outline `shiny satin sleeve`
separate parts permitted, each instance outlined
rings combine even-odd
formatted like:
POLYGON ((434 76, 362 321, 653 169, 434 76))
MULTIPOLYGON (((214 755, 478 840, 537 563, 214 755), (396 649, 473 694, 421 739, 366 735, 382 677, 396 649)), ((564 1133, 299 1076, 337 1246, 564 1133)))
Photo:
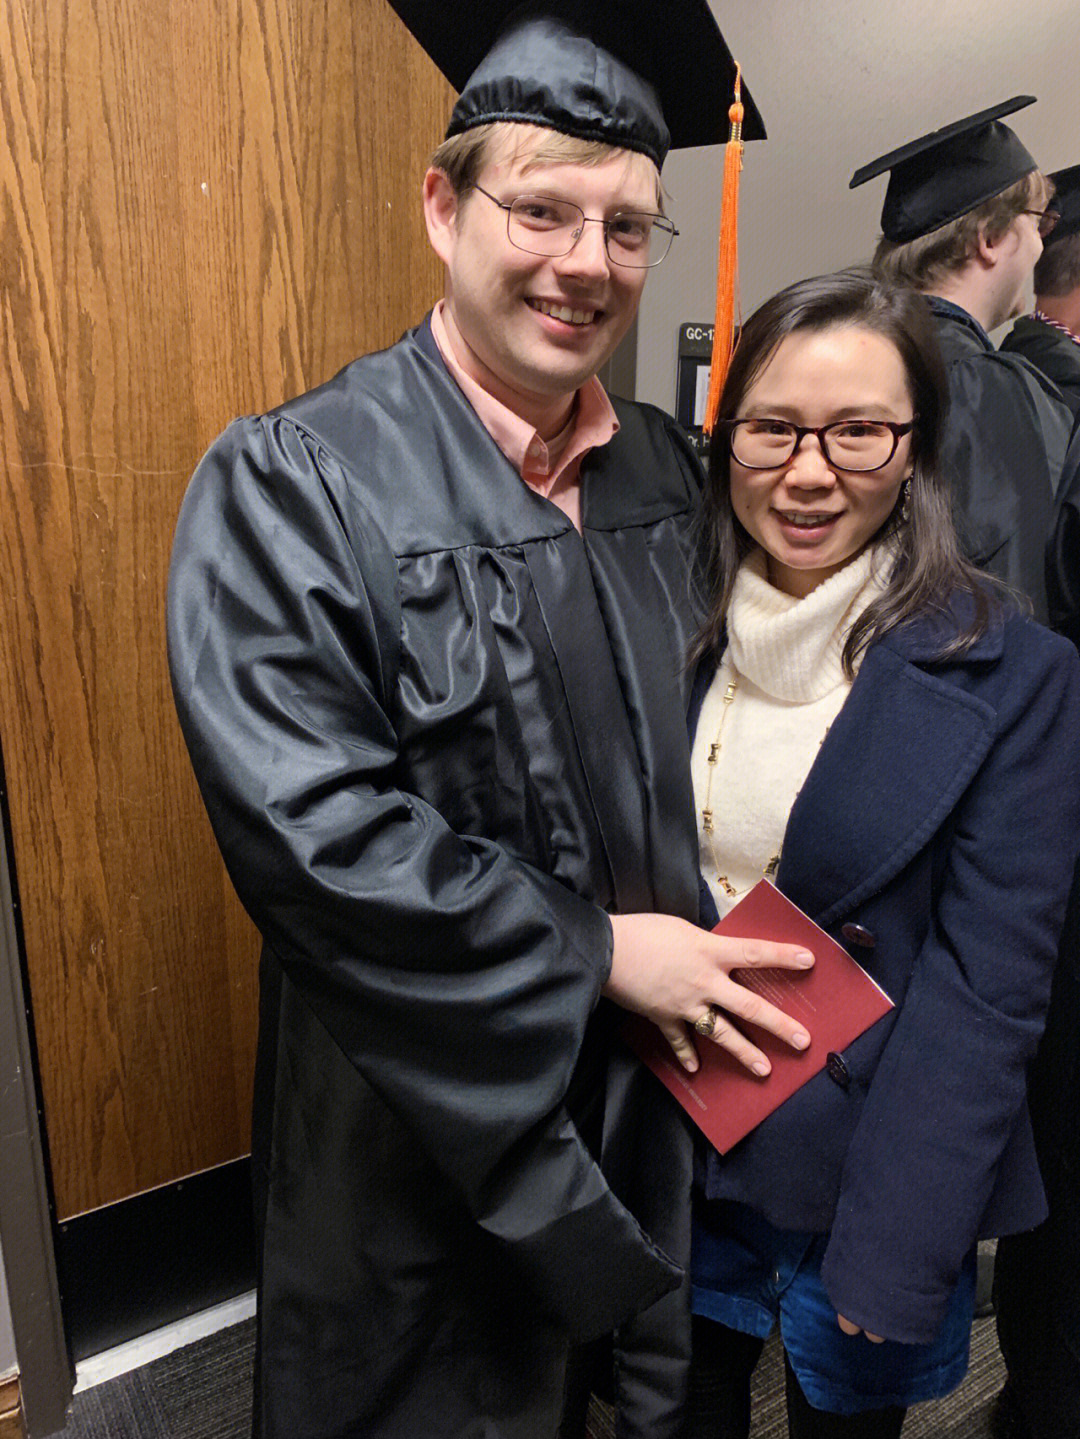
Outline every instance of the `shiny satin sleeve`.
MULTIPOLYGON (((407 1122, 483 1224, 512 1239, 553 1224, 552 1216, 614 1202, 560 1108, 590 1015, 610 966, 611 926, 603 910, 479 834, 457 834, 425 800, 399 788, 394 710, 402 631, 395 560, 375 524, 356 524, 355 483, 313 437, 284 417, 238 420, 211 448, 195 474, 177 525, 169 587, 169 659, 180 719, 210 818, 239 896, 288 974, 344 1053, 407 1122)), ((627 1235, 640 1248, 640 1233, 626 1215, 627 1235)))

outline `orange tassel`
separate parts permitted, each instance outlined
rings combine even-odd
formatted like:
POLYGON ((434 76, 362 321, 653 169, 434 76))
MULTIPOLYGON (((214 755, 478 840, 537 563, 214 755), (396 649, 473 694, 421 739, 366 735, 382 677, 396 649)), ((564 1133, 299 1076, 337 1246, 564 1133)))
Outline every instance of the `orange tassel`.
POLYGON ((718 414, 720 397, 732 357, 738 275, 738 198, 744 146, 741 138, 744 108, 741 102, 741 68, 736 62, 735 99, 729 110, 731 128, 725 155, 718 253, 716 311, 708 393, 703 429, 707 437, 712 434, 718 414))

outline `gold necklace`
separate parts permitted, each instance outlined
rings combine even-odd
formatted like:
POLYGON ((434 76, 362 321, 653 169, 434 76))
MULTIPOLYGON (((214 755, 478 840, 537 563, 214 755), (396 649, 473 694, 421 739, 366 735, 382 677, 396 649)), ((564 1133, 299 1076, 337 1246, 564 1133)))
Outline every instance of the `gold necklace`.
MULTIPOLYGON (((728 710, 735 698, 738 688, 738 674, 726 686, 722 699, 723 706, 715 739, 710 745, 707 758, 708 770, 705 804, 702 810, 702 829, 709 839, 709 847, 717 874, 717 881, 728 898, 737 898, 749 892, 753 885, 746 886, 742 890, 734 888, 726 874, 720 873, 714 838, 715 827, 711 796, 713 780, 721 749, 721 737, 728 710)), ((781 845, 761 869, 762 877, 773 880, 778 870, 783 846, 781 840, 781 845)), ((820 750, 831 729, 831 721, 817 745, 820 750)), ((792 804, 798 799, 802 785, 796 789, 792 804)))
MULTIPOLYGON (((727 875, 719 872, 719 864, 714 841, 714 815, 711 796, 714 776, 720 754, 722 733, 728 710, 735 698, 738 688, 737 674, 726 686, 722 699, 722 709, 715 739, 710 745, 707 758, 708 774, 705 802, 702 812, 702 827, 709 840, 709 847, 717 874, 717 880, 727 897, 736 898, 748 892, 752 885, 739 890, 732 885, 727 875)), ((761 872, 763 877, 773 879, 779 867, 781 852, 779 848, 768 860, 761 872)))
MULTIPOLYGON (((708 836, 710 851, 717 874, 717 881, 728 898, 737 898, 749 892, 753 885, 747 886, 740 890, 734 888, 726 874, 720 873, 714 838, 715 829, 711 795, 714 776, 721 748, 721 737, 728 710, 735 698, 738 688, 738 676, 736 671, 726 687, 722 699, 722 709, 715 739, 710 746, 707 758, 708 774, 705 802, 701 812, 703 832, 708 836)), ((777 873, 782 853, 783 839, 761 870, 762 877, 772 880, 777 873)), ((848 617, 852 612, 859 598, 860 590, 849 603, 840 621, 839 632, 844 634, 848 617)), ((822 746, 831 728, 831 722, 827 726, 817 748, 822 746)), ((796 789, 792 804, 797 800, 802 786, 796 789)))

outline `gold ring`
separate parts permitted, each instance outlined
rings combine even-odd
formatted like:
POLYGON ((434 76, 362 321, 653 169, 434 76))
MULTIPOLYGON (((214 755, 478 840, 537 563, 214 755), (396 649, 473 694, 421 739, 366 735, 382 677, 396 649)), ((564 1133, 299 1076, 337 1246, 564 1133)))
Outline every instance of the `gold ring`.
POLYGON ((693 1024, 694 1031, 705 1038, 712 1038, 718 1018, 716 1007, 710 1005, 706 1010, 693 1024))

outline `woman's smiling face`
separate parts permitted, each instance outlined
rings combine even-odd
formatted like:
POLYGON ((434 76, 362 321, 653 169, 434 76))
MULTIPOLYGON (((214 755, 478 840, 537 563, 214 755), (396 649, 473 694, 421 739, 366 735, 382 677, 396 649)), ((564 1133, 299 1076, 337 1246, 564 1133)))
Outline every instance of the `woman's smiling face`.
MULTIPOLYGON (((912 473, 912 440, 906 433, 886 466, 871 472, 848 472, 828 464, 817 436, 806 434, 787 463, 770 470, 749 469, 729 457, 730 493, 734 516, 767 554, 770 581, 780 590, 802 597, 860 553, 873 540, 894 511, 903 482, 912 473)), ((739 404, 736 418, 772 418, 814 428, 854 419, 907 423, 913 419, 913 402, 903 359, 892 341, 868 327, 846 323, 819 330, 798 330, 782 340, 739 404)))

